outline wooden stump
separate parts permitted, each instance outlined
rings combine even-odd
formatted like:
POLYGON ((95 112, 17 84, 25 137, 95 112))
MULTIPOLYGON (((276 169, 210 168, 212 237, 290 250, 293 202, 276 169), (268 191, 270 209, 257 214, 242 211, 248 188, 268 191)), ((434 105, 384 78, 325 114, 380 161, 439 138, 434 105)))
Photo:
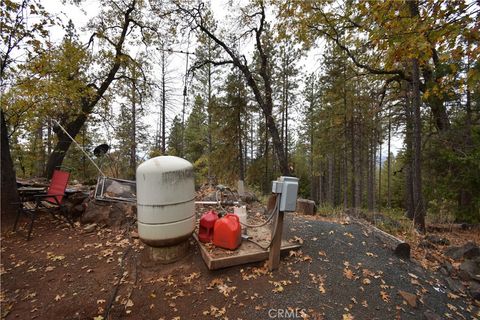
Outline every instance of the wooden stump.
POLYGON ((315 207, 315 202, 311 200, 305 199, 297 199, 296 210, 297 213, 300 213, 306 215, 315 215, 316 212, 315 207))

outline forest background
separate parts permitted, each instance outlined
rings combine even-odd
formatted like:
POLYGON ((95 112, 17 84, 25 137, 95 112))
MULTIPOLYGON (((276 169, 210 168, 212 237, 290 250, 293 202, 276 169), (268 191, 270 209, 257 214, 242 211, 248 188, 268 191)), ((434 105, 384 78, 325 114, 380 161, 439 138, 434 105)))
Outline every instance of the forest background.
POLYGON ((48 177, 58 165, 70 169, 73 178, 83 183, 94 183, 98 172, 53 120, 58 121, 90 155, 97 144, 106 143, 112 147, 107 156, 98 160, 107 175, 131 180, 139 163, 156 155, 177 155, 194 163, 198 185, 208 182, 235 185, 237 180, 244 180, 250 189, 267 195, 272 180, 281 175, 294 175, 300 178, 300 195, 313 200, 325 210, 378 211, 396 209, 406 214, 420 231, 425 229, 425 217, 451 221, 480 222, 480 65, 479 61, 480 9, 477 1, 452 0, 394 1, 229 1, 222 4, 222 19, 212 12, 219 5, 194 1, 117 0, 73 1, 66 4, 97 11, 81 30, 67 17, 52 13, 40 1, 28 0, 18 1, 4 0, 1 5, 2 205, 2 214, 17 191, 9 186, 16 177, 48 177), (395 155, 392 141, 403 140, 395 155), (63 37, 52 36, 51 30, 62 30, 63 37))

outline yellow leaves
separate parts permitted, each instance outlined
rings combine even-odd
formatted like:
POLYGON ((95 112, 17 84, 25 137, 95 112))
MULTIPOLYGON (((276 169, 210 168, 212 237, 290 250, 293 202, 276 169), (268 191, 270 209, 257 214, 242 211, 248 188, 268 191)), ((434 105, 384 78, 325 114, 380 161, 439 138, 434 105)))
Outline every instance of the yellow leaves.
MULTIPOLYGON (((240 272, 242 276, 242 279, 245 280, 255 279, 260 276, 264 275, 271 274, 271 273, 268 268, 267 262, 265 262, 265 264, 261 267, 259 267, 247 268, 247 270, 241 269, 240 272)), ((290 251, 290 256, 294 255, 294 256, 298 255, 296 251, 290 251)), ((299 251, 299 255, 301 255, 301 251, 299 251)))
POLYGON ((343 274, 347 279, 352 280, 353 280, 355 276, 352 270, 348 268, 344 268, 343 273, 343 274))
POLYGON ((194 272, 192 273, 188 276, 184 276, 183 279, 184 281, 183 282, 184 284, 188 284, 191 283, 192 280, 197 279, 200 277, 200 273, 194 272))
POLYGON ((390 302, 390 297, 387 292, 383 291, 380 291, 380 295, 383 301, 387 303, 390 302))
POLYGON ((104 317, 101 315, 99 315, 95 317, 94 316, 93 320, 104 320, 104 317))
POLYGON ((311 273, 309 274, 311 278, 311 282, 318 285, 318 289, 320 293, 324 294, 326 291, 324 285, 325 277, 321 275, 315 275, 311 273))
POLYGON ((219 308, 212 305, 210 306, 210 310, 206 310, 201 313, 205 316, 210 315, 214 317, 214 318, 218 318, 223 317, 226 313, 226 309, 225 307, 219 308))
POLYGON ((65 256, 61 255, 56 255, 52 252, 47 252, 47 259, 49 259, 53 261, 60 261, 65 259, 65 256))
POLYGON ((281 280, 279 281, 270 281, 268 282, 272 284, 276 287, 273 289, 272 288, 272 292, 276 293, 280 293, 284 291, 284 286, 291 284, 291 281, 289 280, 281 280))
POLYGON ((304 243, 303 239, 297 236, 294 236, 293 239, 290 239, 289 242, 296 242, 300 244, 303 244, 304 243))
POLYGON ((226 297, 228 297, 230 293, 234 291, 237 288, 234 286, 230 287, 224 284, 219 286, 218 287, 219 292, 223 294, 226 297))
POLYGON ((455 311, 459 310, 458 309, 457 307, 453 306, 453 305, 448 303, 447 306, 450 310, 455 311))
POLYGON ((345 314, 343 314, 342 319, 343 320, 354 320, 354 317, 349 313, 345 314))
POLYGON ((345 232, 343 235, 348 237, 354 239, 354 237, 351 233, 345 232))
POLYGON ((130 299, 128 299, 125 305, 126 308, 131 307, 134 305, 133 301, 130 299))
POLYGON ((455 300, 459 298, 459 296, 450 292, 447 294, 448 298, 455 300))
POLYGON ((219 291, 222 294, 226 297, 228 297, 230 293, 232 293, 236 288, 235 286, 231 286, 231 287, 225 284, 223 279, 217 278, 216 278, 212 280, 207 287, 207 290, 211 290, 215 288, 216 287, 219 291))

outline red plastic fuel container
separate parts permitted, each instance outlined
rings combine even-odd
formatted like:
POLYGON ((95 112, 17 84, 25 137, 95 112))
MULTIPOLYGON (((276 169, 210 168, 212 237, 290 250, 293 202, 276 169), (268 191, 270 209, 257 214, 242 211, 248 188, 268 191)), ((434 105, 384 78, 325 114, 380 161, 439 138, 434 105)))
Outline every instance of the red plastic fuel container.
POLYGON ((223 248, 227 249, 234 250, 241 244, 241 227, 238 216, 233 214, 228 214, 223 217, 217 220, 214 227, 213 241, 214 245, 223 248))
POLYGON ((206 243, 211 242, 213 238, 214 230, 214 226, 217 220, 218 220, 218 216, 216 212, 212 210, 202 215, 202 216, 199 223, 199 232, 198 236, 200 241, 206 243))

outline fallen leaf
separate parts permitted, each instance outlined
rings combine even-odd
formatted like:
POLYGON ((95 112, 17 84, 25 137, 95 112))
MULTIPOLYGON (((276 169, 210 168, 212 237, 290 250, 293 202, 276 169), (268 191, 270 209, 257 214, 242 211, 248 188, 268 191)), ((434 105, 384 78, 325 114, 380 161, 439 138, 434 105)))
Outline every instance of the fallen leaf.
POLYGON ((383 291, 380 292, 381 297, 384 302, 390 302, 390 297, 387 292, 383 291))
POLYGON ((398 291, 398 292, 402 297, 411 307, 416 308, 417 304, 417 296, 414 294, 401 290, 398 291))
POLYGON ((370 279, 366 278, 365 277, 362 281, 363 284, 365 285, 369 285, 371 283, 370 279))
POLYGON ((354 320, 354 317, 349 313, 345 314, 344 313, 342 319, 345 320, 354 320))
POLYGON ((352 280, 354 277, 354 273, 348 268, 344 268, 343 273, 346 278, 350 280, 352 280))
POLYGON ((459 298, 459 296, 449 292, 448 295, 447 293, 448 298, 453 299, 454 299, 454 300, 459 298))
POLYGON ((60 295, 55 295, 57 296, 53 299, 56 301, 62 300, 61 299, 60 295))
POLYGON ((447 306, 450 310, 455 311, 457 311, 457 307, 454 306, 450 304, 447 304, 447 306))

